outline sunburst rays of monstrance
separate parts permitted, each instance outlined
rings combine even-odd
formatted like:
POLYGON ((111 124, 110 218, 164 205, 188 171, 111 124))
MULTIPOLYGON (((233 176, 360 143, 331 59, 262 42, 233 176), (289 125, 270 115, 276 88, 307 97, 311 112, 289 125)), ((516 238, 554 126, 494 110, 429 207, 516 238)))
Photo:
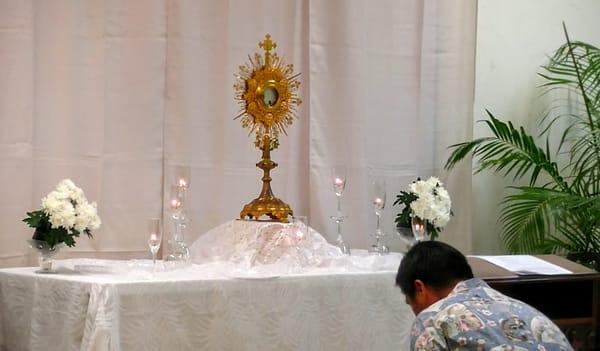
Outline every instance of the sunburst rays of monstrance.
POLYGON ((255 165, 263 170, 262 187, 259 197, 246 204, 240 214, 240 218, 259 219, 263 216, 267 216, 276 221, 286 222, 293 212, 289 205, 274 196, 270 184, 272 179, 270 173, 277 165, 270 157, 270 152, 279 146, 279 138, 281 134, 287 135, 286 128, 290 127, 297 116, 297 108, 302 102, 297 95, 300 84, 298 78, 300 73, 294 74, 292 64, 286 65, 283 59, 271 50, 276 49, 276 44, 268 33, 264 40, 259 43, 259 47, 263 49, 264 56, 256 52, 253 57, 249 55, 249 62, 239 67, 239 74, 236 76, 237 80, 234 85, 235 97, 240 105, 240 112, 234 119, 241 118, 242 126, 249 130, 249 134, 255 133, 255 146, 262 151, 262 159, 255 165))

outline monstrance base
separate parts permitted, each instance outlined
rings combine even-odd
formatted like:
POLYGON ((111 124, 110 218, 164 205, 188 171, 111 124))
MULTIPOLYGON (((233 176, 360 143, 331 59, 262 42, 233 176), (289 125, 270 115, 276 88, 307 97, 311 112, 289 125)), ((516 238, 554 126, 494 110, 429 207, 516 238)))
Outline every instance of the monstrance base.
POLYGON ((244 207, 240 214, 240 219, 250 219, 257 220, 264 216, 268 216, 273 220, 281 222, 288 222, 288 218, 293 215, 293 212, 289 205, 277 198, 274 197, 270 198, 258 198, 247 204, 244 207))

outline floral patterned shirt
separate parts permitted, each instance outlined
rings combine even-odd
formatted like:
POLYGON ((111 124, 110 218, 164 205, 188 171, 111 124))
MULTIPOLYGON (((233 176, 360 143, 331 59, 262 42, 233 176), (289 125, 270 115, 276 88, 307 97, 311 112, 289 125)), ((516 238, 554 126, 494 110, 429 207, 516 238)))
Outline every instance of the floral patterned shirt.
POLYGON ((559 328, 540 312, 525 303, 506 296, 491 288, 481 279, 475 278, 458 283, 449 295, 418 314, 411 330, 411 350, 490 350, 494 351, 553 350, 573 350, 559 328))

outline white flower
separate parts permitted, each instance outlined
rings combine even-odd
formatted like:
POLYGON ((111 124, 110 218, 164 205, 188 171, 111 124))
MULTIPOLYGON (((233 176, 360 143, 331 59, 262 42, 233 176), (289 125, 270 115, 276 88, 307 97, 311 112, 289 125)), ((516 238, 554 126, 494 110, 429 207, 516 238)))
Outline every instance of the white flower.
POLYGON ((428 183, 419 180, 409 185, 409 187, 410 191, 418 195, 424 194, 429 192, 430 187, 428 183))
POLYGON ((82 232, 86 229, 98 229, 100 225, 100 220, 97 214, 96 203, 92 203, 84 202, 77 206, 76 218, 74 228, 80 232, 82 232))
POLYGON ((87 200, 82 189, 78 187, 69 179, 63 179, 57 186, 57 191, 63 194, 75 202, 78 203, 86 202, 87 200))
POLYGON ((58 183, 56 187, 56 191, 63 193, 70 193, 71 191, 71 189, 76 188, 76 185, 69 179, 64 179, 58 183))
POLYGON ((449 194, 443 187, 443 183, 436 177, 431 177, 425 181, 419 180, 409 185, 409 190, 417 196, 418 198, 410 204, 413 216, 416 216, 429 222, 438 228, 443 228, 449 221, 451 213, 451 200, 449 194))
POLYGON ((443 186, 443 183, 436 177, 431 177, 425 182, 430 186, 428 187, 433 188, 437 186, 443 186))
POLYGON ((75 230, 82 232, 87 229, 98 229, 101 223, 101 221, 97 214, 96 203, 88 203, 83 191, 78 187, 69 179, 65 179, 58 184, 55 190, 49 193, 46 197, 42 199, 42 210, 48 215, 52 228, 57 228, 62 227, 68 230, 75 230))
POLYGON ((64 200, 58 202, 56 206, 52 208, 44 209, 44 211, 48 214, 50 223, 52 224, 52 228, 57 228, 62 227, 66 229, 73 227, 75 220, 75 210, 73 206, 69 201, 64 200))
POLYGON ((50 193, 46 197, 42 199, 42 209, 43 209, 48 213, 59 211, 64 202, 62 198, 59 197, 60 193, 54 191, 50 193))

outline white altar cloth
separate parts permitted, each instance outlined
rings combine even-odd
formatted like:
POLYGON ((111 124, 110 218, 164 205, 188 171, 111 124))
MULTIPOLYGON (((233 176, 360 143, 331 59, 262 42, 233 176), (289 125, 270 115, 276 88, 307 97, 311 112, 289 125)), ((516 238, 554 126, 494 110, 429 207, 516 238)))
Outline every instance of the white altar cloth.
POLYGON ((399 289, 394 286, 395 269, 400 259, 399 255, 380 257, 366 256, 352 257, 353 265, 341 260, 327 268, 316 267, 299 272, 276 275, 259 271, 241 271, 228 262, 216 262, 173 270, 160 264, 157 272, 152 274, 150 261, 118 261, 79 259, 58 261, 60 273, 52 275, 35 274, 36 268, 0 268, 0 350, 257 350, 399 350, 404 348, 413 317, 399 289))

